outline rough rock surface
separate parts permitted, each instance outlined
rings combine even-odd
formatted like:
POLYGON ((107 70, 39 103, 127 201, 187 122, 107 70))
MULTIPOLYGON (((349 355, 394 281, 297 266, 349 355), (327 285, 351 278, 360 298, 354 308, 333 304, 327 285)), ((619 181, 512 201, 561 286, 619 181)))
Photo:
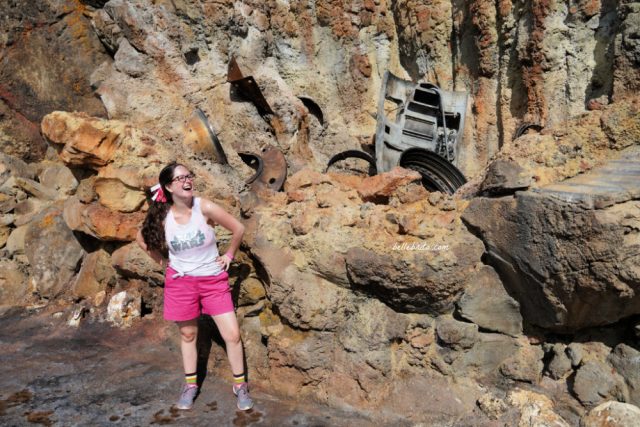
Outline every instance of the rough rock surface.
POLYGON ((0 6, 0 49, 3 53, 0 63, 0 151, 33 161, 44 159, 47 146, 39 132, 40 122, 45 115, 55 110, 83 111, 93 116, 103 116, 106 111, 101 102, 95 97, 89 82, 89 76, 100 63, 110 59, 92 27, 91 20, 92 12, 79 2, 70 0, 57 1, 46 1, 35 2, 5 1, 0 6))
MULTIPOLYGON (((142 192, 154 183, 161 165, 176 159, 188 164, 197 175, 196 192, 219 203, 244 222, 248 230, 231 273, 252 381, 293 396, 399 416, 399 425, 575 425, 584 408, 569 393, 574 392, 587 408, 603 398, 634 398, 636 379, 632 374, 635 343, 626 332, 637 311, 638 189, 624 180, 625 162, 640 141, 637 56, 638 2, 613 0, 536 2, 510 1, 372 0, 300 2, 252 1, 224 2, 127 0, 61 2, 9 2, 0 6, 0 147, 0 257, 12 283, 2 285, 2 294, 31 308, 59 304, 58 320, 81 331, 87 321, 110 319, 115 325, 137 327, 161 313, 161 288, 163 272, 130 243, 147 208, 142 192), (444 89, 467 91, 470 96, 458 163, 470 182, 454 197, 425 192, 416 173, 399 169, 373 177, 323 172, 328 158, 345 148, 371 150, 379 85, 386 69, 402 77, 434 82, 444 89), (237 155, 242 151, 260 152, 271 146, 284 152, 289 175, 283 192, 251 191, 243 182, 255 173, 237 155), (72 253, 49 291, 39 283, 48 267, 29 250, 41 244, 42 212, 59 212, 49 231, 65 232, 72 253), (227 154, 229 165, 215 164, 205 150, 193 150, 186 121, 197 107, 205 111, 227 154), (244 74, 253 76, 274 114, 264 115, 226 81, 227 65, 235 56, 244 74), (469 199, 484 190, 490 195, 508 194, 525 187, 532 189, 507 198, 473 200, 464 221, 460 221, 469 199), (604 378, 597 396, 588 393, 598 374, 604 378), (513 384, 524 383, 537 392, 513 391, 513 384), (605 174, 598 166, 621 156, 605 174), (512 140, 524 124, 538 124, 512 140), (317 103, 321 112, 309 107, 309 97, 317 103), (603 332, 591 326, 613 324, 603 332), (495 265, 499 279, 483 261, 495 265)), ((229 374, 223 349, 209 340, 210 372, 229 374)), ((222 249, 230 236, 217 226, 222 249)))
POLYGON ((613 161, 599 169, 560 184, 544 187, 537 191, 519 192, 515 196, 495 199, 476 198, 462 216, 465 221, 484 240, 491 262, 501 274, 507 288, 521 304, 525 319, 534 324, 552 329, 571 331, 590 326, 609 324, 629 315, 640 313, 639 278, 637 269, 631 266, 640 255, 640 245, 638 241, 638 203, 635 199, 640 195, 638 180, 634 178, 640 171, 640 156, 632 150, 626 154, 625 160, 613 161), (606 189, 609 181, 617 182, 615 187, 606 189))
POLYGON ((483 266, 469 281, 465 286, 464 292, 457 304, 460 316, 476 324, 481 328, 514 336, 522 334, 522 318, 518 302, 508 295, 495 271, 490 266, 483 266))
POLYGON ((637 425, 640 418, 640 408, 630 404, 619 402, 612 401, 601 404, 594 408, 584 417, 580 420, 580 427, 599 427, 603 426, 612 427, 632 427, 637 425))

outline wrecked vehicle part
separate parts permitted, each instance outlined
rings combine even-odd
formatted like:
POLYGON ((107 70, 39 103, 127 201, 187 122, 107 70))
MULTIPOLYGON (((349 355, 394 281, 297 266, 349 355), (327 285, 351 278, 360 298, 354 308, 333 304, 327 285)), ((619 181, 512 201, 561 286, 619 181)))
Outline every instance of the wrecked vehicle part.
POLYGON ((254 182, 262 173, 264 169, 264 164, 261 157, 253 153, 249 152, 238 152, 238 154, 245 164, 255 170, 255 174, 253 175, 245 181, 246 184, 250 184, 254 182))
MULTIPOLYGON (((378 172, 387 172, 397 165, 403 152, 412 148, 418 148, 438 154, 443 160, 455 165, 458 159, 457 153, 458 147, 462 140, 468 97, 466 92, 445 91, 430 83, 414 83, 400 78, 387 71, 384 76, 378 104, 376 138, 376 164, 378 172), (390 120, 385 112, 385 104, 390 101, 395 104, 396 117, 394 121, 390 120)), ((431 163, 426 163, 425 167, 430 167, 431 163)))
POLYGON ((262 149, 260 156, 254 153, 246 152, 239 153, 242 160, 249 166, 256 170, 256 173, 246 181, 255 192, 265 188, 275 191, 280 191, 286 179, 287 171, 287 164, 283 153, 276 147, 270 146, 262 149))
POLYGON ((422 185, 429 191, 439 191, 443 193, 452 194, 460 187, 466 183, 465 177, 455 166, 439 155, 434 152, 420 148, 410 148, 402 153, 399 161, 399 165, 405 168, 414 170, 420 173, 422 177, 422 185))
POLYGON ((538 132, 540 132, 543 128, 543 126, 539 124, 535 123, 525 123, 521 125, 520 125, 514 135, 513 140, 517 139, 530 129, 532 129, 538 132))
POLYGON ((299 98, 303 104, 309 111, 309 113, 316 117, 320 123, 323 128, 325 127, 324 116, 322 110, 318 104, 311 98, 307 96, 298 96, 298 100, 299 98))
POLYGON ((187 123, 187 129, 184 141, 185 145, 189 146, 195 153, 215 156, 217 163, 227 165, 228 161, 221 144, 209 121, 203 111, 198 108, 192 114, 187 123))
POLYGON ((274 113, 270 106, 264 97, 253 76, 244 76, 241 71, 234 57, 232 57, 228 67, 227 81, 238 91, 240 95, 254 104, 258 110, 259 114, 263 117, 267 115, 274 115, 274 113))
POLYGON ((375 159, 367 153, 362 151, 356 150, 347 150, 333 156, 326 165, 325 174, 328 170, 334 163, 350 158, 356 158, 364 160, 369 163, 369 169, 368 174, 371 176, 377 174, 377 171, 375 159))

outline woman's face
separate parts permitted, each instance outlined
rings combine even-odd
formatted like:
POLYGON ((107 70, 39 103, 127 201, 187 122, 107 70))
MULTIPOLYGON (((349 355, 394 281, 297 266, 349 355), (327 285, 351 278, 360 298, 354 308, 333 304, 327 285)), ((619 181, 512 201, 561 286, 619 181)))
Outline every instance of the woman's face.
POLYGON ((173 179, 171 183, 166 187, 170 193, 171 191, 172 197, 188 198, 193 196, 193 182, 194 176, 188 169, 181 165, 179 165, 174 169, 173 174, 173 179))

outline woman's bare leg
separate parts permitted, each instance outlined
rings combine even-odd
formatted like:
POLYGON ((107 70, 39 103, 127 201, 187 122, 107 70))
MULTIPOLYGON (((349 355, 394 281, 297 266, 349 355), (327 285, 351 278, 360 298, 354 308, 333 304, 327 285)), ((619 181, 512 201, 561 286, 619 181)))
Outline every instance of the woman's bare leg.
POLYGON ((197 352, 196 341, 198 330, 197 319, 192 320, 176 322, 179 328, 181 337, 181 351, 184 369, 185 374, 193 373, 196 372, 197 366, 197 352))
POLYGON ((212 316, 226 345, 227 354, 233 374, 236 375, 244 373, 244 357, 242 343, 238 324, 235 312, 230 312, 219 315, 212 316))

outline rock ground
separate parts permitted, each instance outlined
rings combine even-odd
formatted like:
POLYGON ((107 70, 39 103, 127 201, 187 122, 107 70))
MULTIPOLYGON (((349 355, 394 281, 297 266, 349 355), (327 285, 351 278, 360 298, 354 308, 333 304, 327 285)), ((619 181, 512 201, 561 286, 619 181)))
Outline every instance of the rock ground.
POLYGON ((182 411, 171 408, 182 384, 179 350, 171 339, 172 326, 149 319, 138 327, 123 330, 111 327, 104 323, 83 323, 78 329, 66 326, 63 319, 52 317, 51 313, 34 315, 24 311, 12 311, 1 318, 0 345, 0 423, 4 426, 32 426, 39 423, 48 426, 133 426, 140 425, 239 426, 262 425, 367 426, 384 424, 393 425, 411 425, 401 420, 375 420, 363 414, 276 396, 264 387, 254 387, 252 394, 256 404, 252 410, 244 412, 237 410, 230 383, 209 373, 192 410, 182 411))

